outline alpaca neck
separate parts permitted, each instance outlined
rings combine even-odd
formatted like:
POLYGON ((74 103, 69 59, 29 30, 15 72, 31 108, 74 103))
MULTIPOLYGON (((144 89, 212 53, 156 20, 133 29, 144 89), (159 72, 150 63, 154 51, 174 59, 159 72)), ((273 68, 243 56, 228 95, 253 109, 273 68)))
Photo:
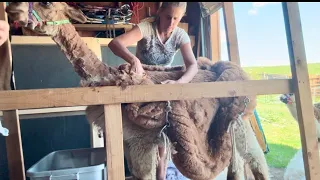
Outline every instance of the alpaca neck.
POLYGON ((86 80, 95 79, 104 76, 109 73, 109 69, 107 65, 102 62, 96 55, 86 44, 81 38, 77 32, 72 24, 64 24, 59 27, 58 33, 54 36, 52 38, 61 49, 73 66, 73 67, 82 80, 86 80))
POLYGON ((287 104, 287 106, 291 114, 298 123, 298 116, 297 115, 296 104, 294 103, 290 104, 287 104))
MULTIPOLYGON (((297 114, 296 103, 291 103, 293 104, 287 104, 287 106, 291 114, 298 123, 299 123, 297 114)), ((320 138, 320 124, 318 120, 316 119, 314 119, 316 127, 316 129, 317 137, 320 138)))

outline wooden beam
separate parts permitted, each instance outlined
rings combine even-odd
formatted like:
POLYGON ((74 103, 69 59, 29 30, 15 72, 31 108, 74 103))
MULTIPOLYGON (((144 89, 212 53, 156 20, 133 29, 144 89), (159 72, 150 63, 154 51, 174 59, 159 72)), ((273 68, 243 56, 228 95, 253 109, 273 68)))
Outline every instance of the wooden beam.
POLYGON ((95 105, 121 103, 145 102, 192 99, 219 97, 227 97, 251 95, 276 94, 292 92, 290 79, 276 80, 258 80, 240 81, 208 82, 198 83, 176 84, 139 85, 132 86, 128 86, 125 90, 121 90, 120 87, 113 86, 97 87, 62 88, 48 89, 26 90, 4 91, 0 92, 0 110, 25 109, 58 107, 95 105))
POLYGON ((238 64, 239 65, 240 65, 240 61, 238 44, 236 28, 234 13, 233 6, 233 2, 223 2, 223 10, 225 27, 226 37, 228 54, 229 58, 230 61, 238 64))
MULTIPOLYGON (((88 106, 75 106, 73 107, 68 107, 50 108, 31 109, 25 110, 19 110, 18 113, 19 119, 22 120, 40 118, 55 117, 70 116, 85 115, 85 108, 88 106)), ((1 112, 0 110, 0 119, 2 118, 3 114, 2 110, 1 112)))
POLYGON ((124 171, 124 158, 123 141, 122 118, 121 108, 121 104, 109 104, 111 105, 106 105, 104 106, 105 116, 105 130, 106 136, 105 140, 106 140, 105 144, 106 144, 107 169, 108 179, 112 180, 125 179, 124 171))
POLYGON ((108 29, 132 29, 133 27, 133 25, 131 24, 115 24, 113 28, 113 25, 107 27, 106 24, 73 24, 76 29, 76 30, 91 31, 104 31, 108 29))
MULTIPOLYGON (((11 89, 10 84, 12 68, 11 51, 10 41, 6 41, 5 43, 1 45, 0 52, 0 90, 7 90, 11 89)), ((0 20, 6 21, 7 22, 8 21, 7 18, 5 11, 5 6, 6 6, 5 2, 0 2, 0 20)))
MULTIPOLYGON (((98 130, 96 128, 93 124, 90 124, 90 135, 91 147, 95 148, 98 147, 104 147, 103 138, 99 138, 98 134, 98 130)), ((87 42, 87 46, 95 53, 100 60, 101 62, 102 60, 102 56, 101 47, 99 39, 91 38, 86 41, 87 42)))
MULTIPOLYGON (((12 39, 11 44, 14 45, 56 45, 56 43, 48 36, 12 36, 12 39)), ((109 46, 107 45, 111 42, 112 38, 103 38, 85 37, 80 37, 86 42, 96 41, 102 46, 109 46)), ((136 46, 136 42, 135 44, 129 45, 132 46, 136 46)))
POLYGON ((19 118, 17 114, 17 110, 12 110, 10 111, 4 111, 3 117, 4 119, 3 126, 9 129, 9 135, 6 139, 6 145, 7 155, 9 174, 10 179, 21 180, 26 180, 25 171, 22 144, 20 127, 20 123, 19 118))
POLYGON ((296 85, 295 90, 297 114, 299 122, 300 134, 303 152, 304 163, 305 171, 305 175, 307 180, 316 180, 320 179, 320 166, 317 135, 315 126, 316 127, 311 95, 309 78, 303 36, 301 23, 298 2, 283 2, 282 4, 287 38, 288 48, 291 66, 292 75, 292 79, 295 85, 296 85))
POLYGON ((211 60, 215 62, 221 60, 221 55, 220 38, 220 18, 219 11, 218 11, 211 15, 210 16, 210 22, 211 36, 210 34, 211 40, 211 44, 212 50, 211 49, 212 56, 211 54, 212 59, 211 60))
MULTIPOLYGON (((56 43, 50 38, 52 37, 44 36, 12 36, 12 40, 11 44, 14 45, 45 45, 43 46, 50 45, 56 45, 56 43)), ((98 42, 100 46, 109 46, 107 45, 111 42, 112 38, 103 38, 85 37, 81 37, 86 43, 89 42, 94 41, 98 42)), ((195 37, 193 36, 189 36, 191 41, 191 46, 193 47, 195 43, 195 37)), ((137 43, 133 43, 135 44, 130 45, 130 47, 134 47, 138 44, 137 43)))
MULTIPOLYGON (((19 180, 25 180, 25 171, 23 154, 21 138, 19 117, 17 116, 18 112, 15 108, 10 111, 3 111, 3 123, 4 127, 8 128, 9 132, 9 136, 6 139, 7 161, 8 161, 9 175, 10 179, 19 180)), ((0 91, 5 90, 6 92, 10 92, 11 88, 10 84, 12 71, 12 64, 11 45, 8 39, 4 44, 0 46, 0 91)), ((6 2, 0 2, 0 20, 3 20, 7 22, 9 21, 5 12, 6 2)))

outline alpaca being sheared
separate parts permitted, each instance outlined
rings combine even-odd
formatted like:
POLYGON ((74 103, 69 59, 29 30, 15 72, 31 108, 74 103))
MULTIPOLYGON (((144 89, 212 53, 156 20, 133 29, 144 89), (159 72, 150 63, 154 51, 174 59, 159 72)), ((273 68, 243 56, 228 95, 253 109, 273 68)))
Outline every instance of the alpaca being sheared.
MULTIPOLYGON (((243 113, 242 118, 244 122, 252 114, 256 104, 255 97, 249 96, 247 97, 215 98, 207 98, 188 100, 170 101, 172 109, 168 117, 171 126, 167 128, 167 136, 171 142, 167 149, 170 153, 170 147, 175 148, 172 154, 173 162, 183 175, 191 179, 203 180, 212 179, 230 165, 232 154, 240 154, 241 158, 250 164, 253 173, 257 179, 268 179, 267 168, 264 158, 261 162, 256 156, 263 157, 262 150, 250 156, 256 145, 242 136, 246 134, 247 128, 241 128, 242 120, 238 117, 243 113), (243 149, 238 143, 230 141, 240 138, 247 148, 243 149), (231 137, 233 130, 241 135, 231 137), (231 128, 230 124, 235 124, 231 128)), ((86 19, 82 12, 73 8, 62 2, 13 2, 5 9, 11 20, 16 21, 38 34, 49 35, 63 51, 81 80, 81 86, 86 87, 109 86, 120 86, 124 88, 130 85, 149 85, 156 84, 169 79, 176 80, 184 73, 184 67, 171 67, 143 66, 147 75, 141 76, 130 72, 130 64, 124 64, 117 67, 110 67, 99 59, 87 46, 82 40, 68 18, 84 23, 86 19)), ((163 140, 158 136, 167 121, 165 109, 167 102, 143 102, 137 103, 122 104, 122 113, 124 140, 124 150, 131 173, 135 179, 155 179, 157 145, 163 140)), ((222 81, 237 81, 248 80, 246 73, 238 66, 228 62, 219 62, 214 64, 208 60, 198 60, 199 71, 190 83, 222 81)), ((94 124, 104 130, 104 114, 103 105, 96 105, 87 107, 86 114, 89 122, 94 124)))
MULTIPOLYGON (((284 174, 284 180, 302 180, 306 179, 305 174, 304 163, 302 151, 301 147, 296 153, 292 159, 291 159, 286 168, 286 170, 284 174)), ((295 97, 293 93, 288 93, 290 94, 284 94, 280 96, 280 101, 286 104, 286 105, 294 119, 298 122, 296 106, 295 97)), ((315 105, 314 103, 314 112, 316 127, 316 129, 318 140, 319 156, 320 154, 320 145, 319 141, 320 137, 320 103, 316 103, 315 105)))

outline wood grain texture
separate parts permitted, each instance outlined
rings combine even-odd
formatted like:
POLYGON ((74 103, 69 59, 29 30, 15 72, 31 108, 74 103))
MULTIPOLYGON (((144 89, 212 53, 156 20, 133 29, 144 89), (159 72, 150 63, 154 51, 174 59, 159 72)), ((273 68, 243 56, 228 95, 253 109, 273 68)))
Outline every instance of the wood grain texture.
POLYGON ((223 2, 223 11, 225 26, 226 37, 228 54, 229 58, 229 61, 234 62, 240 65, 240 61, 239 52, 237 35, 235 19, 233 6, 233 2, 223 2))
POLYGON ((217 82, 192 83, 182 84, 140 85, 132 86, 128 86, 125 90, 121 90, 120 87, 111 86, 103 87, 62 88, 48 89, 26 90, 4 91, 0 92, 0 110, 26 109, 39 108, 61 107, 72 106, 80 106, 106 104, 122 103, 145 102, 192 99, 204 98, 221 97, 270 94, 276 94, 292 92, 291 81, 292 80, 285 79, 281 80, 263 80, 241 81, 217 82))
POLYGON ((105 126, 106 138, 105 138, 107 161, 107 169, 108 179, 116 180, 125 179, 125 177, 124 162, 123 138, 122 121, 121 104, 109 104, 111 105, 106 105, 104 106, 105 116, 105 126))
MULTIPOLYGON (((9 130, 9 135, 6 139, 7 161, 8 161, 9 175, 10 179, 17 180, 26 180, 25 173, 24 160, 22 146, 20 127, 19 117, 18 116, 18 112, 15 108, 10 111, 3 111, 3 126, 9 130)), ((8 39, 4 44, 0 46, 0 91, 4 90, 9 92, 11 91, 10 80, 11 82, 12 62, 11 45, 8 39)), ((0 20, 9 21, 5 12, 6 2, 0 2, 0 20)))
POLYGON ((315 119, 313 109, 310 86, 307 63, 305 50, 302 29, 300 16, 299 7, 297 2, 282 2, 284 16, 288 47, 289 54, 292 74, 292 79, 295 86, 295 92, 296 106, 300 132, 301 141, 303 153, 304 166, 305 170, 305 176, 307 180, 316 180, 320 179, 320 166, 318 146, 318 141, 316 131, 316 125, 314 119, 315 119))

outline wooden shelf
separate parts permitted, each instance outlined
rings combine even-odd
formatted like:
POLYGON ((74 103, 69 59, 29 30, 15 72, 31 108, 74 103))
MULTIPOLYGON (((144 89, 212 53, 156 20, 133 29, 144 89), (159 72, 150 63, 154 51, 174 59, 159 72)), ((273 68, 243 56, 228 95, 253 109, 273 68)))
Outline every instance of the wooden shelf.
POLYGON ((115 28, 116 29, 125 29, 125 31, 127 31, 133 28, 133 24, 122 24, 108 25, 108 26, 105 24, 72 24, 75 26, 76 30, 87 31, 104 31, 106 30, 115 28))
MULTIPOLYGON (((48 108, 36 109, 20 110, 18 111, 19 119, 27 119, 42 118, 53 117, 70 116, 81 115, 85 115, 85 110, 87 106, 73 106, 75 107, 70 107, 48 108)), ((0 111, 0 119, 3 118, 3 113, 4 112, 0 111)))
MULTIPOLYGON (((120 24, 110 25, 106 26, 106 24, 73 24, 76 29, 76 30, 87 31, 104 31, 110 28, 111 29, 115 28, 116 29, 123 29, 128 30, 132 29, 134 25, 132 24, 120 24)), ((188 23, 179 23, 178 26, 179 27, 185 29, 187 33, 188 31, 188 23)))

